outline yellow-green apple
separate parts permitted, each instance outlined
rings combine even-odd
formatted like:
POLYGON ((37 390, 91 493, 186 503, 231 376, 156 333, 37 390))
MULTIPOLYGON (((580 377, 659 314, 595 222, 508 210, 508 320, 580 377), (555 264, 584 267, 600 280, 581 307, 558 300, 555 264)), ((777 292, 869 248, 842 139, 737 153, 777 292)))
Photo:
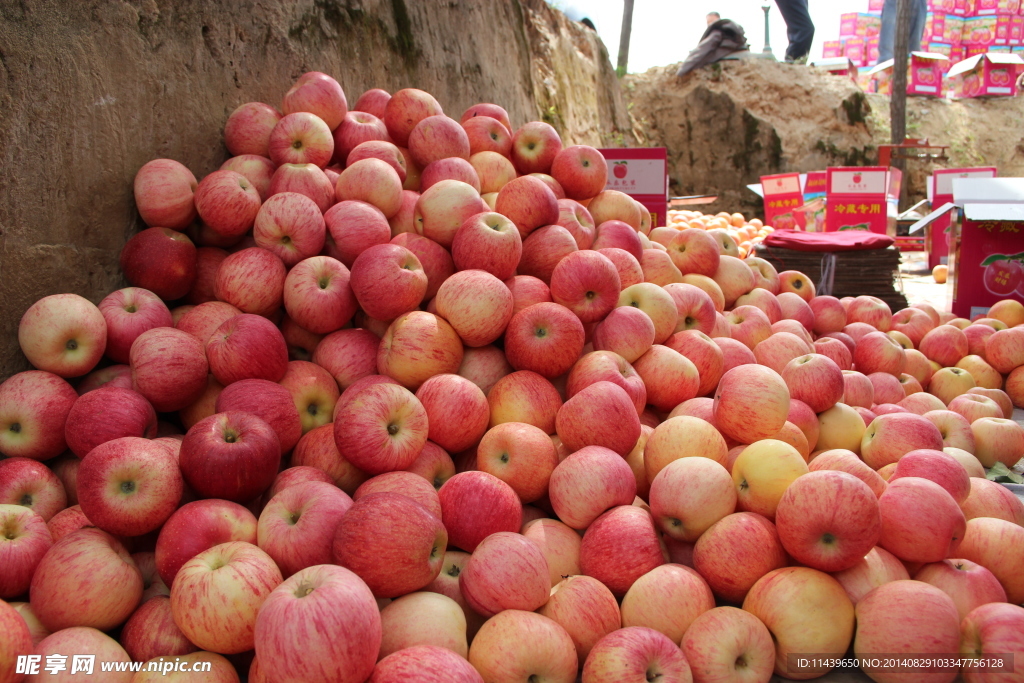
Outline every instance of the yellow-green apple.
POLYGON ((574 645, 580 666, 585 662, 590 652, 598 641, 621 626, 619 605, 607 587, 592 577, 571 575, 559 581, 552 588, 548 602, 539 609, 538 613, 551 619, 563 627, 570 636, 574 645))
POLYGON ((155 562, 160 578, 166 586, 171 586, 181 566, 196 555, 216 545, 232 541, 241 541, 253 544, 257 543, 257 520, 253 513, 239 504, 220 499, 209 499, 187 503, 173 513, 161 529, 156 543, 155 562))
POLYGON ((975 445, 974 455, 978 458, 982 465, 988 468, 995 466, 997 462, 1009 467, 1016 465, 1024 455, 1024 428, 1014 421, 1003 418, 989 417, 982 417, 971 423, 971 429, 974 437, 975 445))
POLYGON ((836 297, 824 295, 813 297, 808 303, 814 317, 812 332, 821 335, 828 333, 841 331, 847 323, 847 313, 836 297))
MULTIPOLYGON (((13 644, 16 650, 21 644, 21 624, 16 623, 12 616, 18 616, 22 619, 31 640, 32 646, 36 646, 44 639, 51 634, 49 630, 45 628, 32 611, 29 602, 19 602, 5 603, 0 600, 0 621, 3 625, 4 632, 11 635, 6 645, 9 649, 13 644), (12 614, 8 607, 13 608, 14 614, 12 614)), ((0 654, 0 661, 9 662, 14 662, 15 658, 0 654)), ((4 669, 0 667, 0 674, 4 674, 4 669)), ((30 647, 24 652, 31 653, 30 647)))
POLYGON ((860 455, 869 466, 876 470, 885 465, 896 462, 905 454, 913 450, 922 449, 941 450, 944 446, 942 436, 938 428, 926 417, 909 413, 894 413, 878 416, 865 431, 860 445, 860 455))
POLYGON ((961 508, 968 520, 980 517, 990 517, 1006 520, 1024 527, 1024 502, 1020 501, 1008 488, 984 478, 972 475, 970 479, 970 492, 966 500, 961 504, 961 508))
POLYGON ((546 559, 539 547, 530 540, 517 533, 509 532, 498 532, 486 538, 477 546, 459 577, 460 588, 472 609, 488 618, 506 609, 536 610, 547 602, 551 587, 550 575, 546 559))
POLYGON ((428 591, 407 594, 392 601, 381 610, 382 640, 378 657, 382 659, 394 653, 409 648, 429 646, 433 648, 444 648, 463 658, 468 654, 466 617, 460 605, 454 600, 442 594, 428 591))
POLYGON ((556 417, 556 430, 560 439, 571 452, 593 444, 608 448, 623 456, 630 452, 640 435, 640 424, 636 409, 628 393, 620 385, 605 381, 598 381, 579 391, 560 408, 556 417))
POLYGON ((977 563, 962 559, 947 559, 939 562, 926 564, 914 574, 914 580, 926 582, 940 589, 952 598, 957 609, 960 622, 975 608, 985 604, 996 602, 1006 602, 1006 593, 992 572, 977 563))
POLYGON ((197 212, 204 225, 217 234, 228 239, 240 237, 253 227, 253 223, 261 207, 261 196, 255 186, 242 174, 229 170, 217 170, 204 177, 195 190, 194 197, 197 212))
POLYGON ((281 455, 280 441, 272 426, 256 415, 238 410, 218 413, 201 421, 192 427, 182 443, 179 464, 186 483, 202 496, 241 502, 250 501, 269 487, 277 473, 281 455))
MULTIPOLYGON (((237 107, 229 116, 224 128, 224 140, 229 153, 235 156, 250 154, 268 156, 270 134, 282 115, 275 107, 259 102, 248 102, 237 107)), ((195 183, 194 178, 192 182, 194 188, 195 183)))
POLYGON ((442 114, 437 114, 421 119, 410 132, 406 147, 408 148, 415 163, 424 169, 433 162, 453 157, 470 159, 470 142, 465 129, 456 121, 442 114))
POLYGON ((901 457, 888 481, 892 482, 903 477, 919 477, 928 479, 938 484, 948 492, 959 505, 963 504, 970 492, 969 476, 965 468, 952 456, 942 451, 922 449, 909 452, 901 457))
POLYGON ((258 611, 267 597, 282 581, 282 574, 268 554, 250 543, 236 541, 220 544, 203 551, 182 565, 171 587, 170 603, 174 621, 189 640, 201 648, 226 654, 236 654, 254 648, 254 629, 258 611))
MULTIPOLYGON (((932 394, 922 391, 908 395, 897 404, 912 413, 924 415, 936 411, 947 412, 942 401, 932 394)), ((946 438, 945 433, 943 433, 944 442, 946 438)))
POLYGON ((492 343, 503 334, 513 314, 513 295, 501 280, 485 270, 465 270, 454 274, 442 283, 435 299, 438 314, 452 325, 466 346, 477 347, 492 343))
POLYGON ((636 482, 631 469, 621 455, 601 446, 589 445, 575 451, 556 466, 550 476, 548 490, 551 506, 562 522, 575 529, 585 530, 604 512, 616 506, 631 504, 636 496, 636 482))
POLYGON ((240 314, 227 320, 219 326, 206 343, 206 352, 211 373, 222 385, 226 386, 240 380, 257 378, 277 382, 283 378, 287 370, 288 362, 287 345, 279 329, 270 321, 262 316, 250 314, 240 314))
POLYGON ((530 370, 550 379, 566 373, 578 359, 584 345, 585 333, 579 318, 570 309, 556 303, 537 303, 514 315, 508 323, 505 334, 505 352, 510 364, 518 370, 530 370))
POLYGON ((517 422, 508 422, 494 426, 483 435, 477 448, 477 469, 492 474, 510 485, 524 503, 529 503, 540 499, 548 490, 548 482, 555 467, 559 464, 556 450, 549 436, 536 426, 517 422))
POLYGON ((594 196, 587 205, 596 225, 609 220, 618 220, 626 223, 639 232, 641 228, 642 218, 642 207, 631 196, 616 190, 605 190, 594 196))
POLYGON ((469 471, 457 474, 444 483, 438 491, 442 509, 442 515, 451 545, 471 553, 483 539, 495 532, 504 531, 518 532, 521 527, 522 513, 522 504, 515 492, 510 486, 493 475, 478 471, 469 471))
POLYGON ((550 285, 551 276, 556 265, 567 255, 578 250, 577 244, 571 233, 561 225, 547 225, 532 231, 523 242, 522 251, 517 270, 520 274, 535 277, 550 285))
POLYGON ((976 383, 972 375, 965 370, 957 367, 942 367, 935 372, 930 379, 928 386, 928 391, 935 395, 947 405, 957 397, 976 387, 976 383))
POLYGON ((625 359, 611 351, 594 351, 582 356, 573 366, 566 381, 566 396, 570 399, 585 388, 599 381, 611 382, 623 388, 630 397, 636 408, 638 414, 642 413, 647 403, 647 393, 643 381, 639 375, 625 359))
POLYGON ((294 466, 282 470, 275 478, 273 483, 264 495, 263 500, 268 501, 285 489, 303 483, 313 481, 333 484, 333 480, 326 472, 310 466, 294 466))
POLYGON ((758 307, 747 305, 742 305, 725 314, 730 337, 741 342, 751 349, 772 336, 771 322, 766 314, 758 307))
POLYGON ((329 75, 319 72, 312 71, 302 74, 283 97, 282 110, 286 115, 297 112, 308 112, 318 116, 333 130, 338 127, 348 111, 346 97, 339 83, 329 75))
MULTIPOLYGON (((130 674, 131 658, 118 642, 98 629, 89 627, 73 627, 60 630, 48 636, 39 643, 33 653, 41 659, 39 665, 42 671, 47 671, 45 664, 52 657, 65 668, 59 673, 45 675, 45 679, 53 681, 80 680, 89 675, 80 663, 75 676, 67 673, 76 669, 74 658, 64 653, 87 653, 111 667, 111 672, 103 675, 104 680, 113 683, 127 683, 142 676, 130 674), (117 672, 118 667, 123 667, 123 673, 117 672)), ((38 675, 33 675, 23 680, 44 679, 42 673, 37 670, 38 675)), ((21 675, 9 680, 22 681, 21 675)))
POLYGON ((891 328, 906 335, 915 348, 919 346, 924 336, 936 326, 928 314, 916 308, 905 308, 895 313, 891 320, 891 328))
POLYGON ((896 405, 906 397, 906 392, 898 377, 885 372, 874 372, 867 375, 868 379, 871 383, 873 387, 873 391, 874 405, 896 405))
MULTIPOLYGON (((1024 653, 1024 608, 1004 603, 994 602, 977 607, 962 619, 960 627, 960 652, 964 657, 985 659, 990 656, 995 664, 995 658, 1008 655, 1018 662, 1024 653)), ((1010 683, 1016 674, 1009 672, 1004 658, 1004 664, 1000 671, 992 671, 996 667, 984 669, 970 668, 965 667, 962 678, 969 683, 993 682, 1010 683)))
POLYGON ((783 318, 782 309, 776 296, 766 289, 756 287, 748 293, 738 298, 736 302, 736 307, 752 305, 764 312, 767 317, 770 324, 773 324, 783 318))
POLYGON ((598 253, 602 254, 614 264, 620 279, 620 289, 639 283, 644 281, 642 266, 637 258, 623 249, 611 247, 598 250, 598 253))
MULTIPOLYGON (((854 653, 859 657, 873 659, 875 654, 884 652, 893 657, 941 657, 959 651, 960 633, 957 611, 952 599, 938 588, 919 581, 898 580, 886 583, 871 591, 858 602, 856 608, 857 630, 853 645, 854 653)), ((960 671, 955 667, 928 672, 883 670, 881 660, 861 668, 877 683, 905 683, 909 681, 931 681, 951 683, 960 671)))
POLYGON ((493 212, 483 212, 467 218, 456 233, 451 246, 455 267, 460 270, 478 269, 487 272, 503 281, 513 276, 523 251, 523 243, 518 231, 510 220, 500 214, 493 212))
POLYGON ((0 504, 20 505, 31 510, 48 522, 56 514, 67 506, 67 496, 62 482, 47 466, 36 460, 20 457, 0 460, 0 504))
POLYGON ((1008 393, 1002 390, 982 387, 978 386, 966 392, 969 394, 984 396, 993 400, 999 405, 1003 412, 1002 417, 1008 418, 1012 418, 1013 410, 1013 403, 1008 393))
POLYGON ((184 655, 197 651, 198 647, 189 641, 174 622, 171 610, 169 597, 161 595, 144 602, 135 611, 124 625, 121 632, 120 642, 132 660, 142 662, 161 657, 172 657, 184 655))
POLYGON ((381 340, 369 330, 355 328, 338 330, 326 336, 316 347, 312 356, 312 361, 325 369, 333 376, 339 387, 343 390, 359 379, 377 373, 377 355, 381 340))
POLYGON ((30 602, 33 611, 46 628, 53 632, 74 626, 89 626, 104 630, 110 629, 124 622, 140 603, 143 587, 141 574, 126 550, 114 537, 97 528, 84 528, 69 534, 53 545, 40 560, 32 577, 30 592, 30 602))
MULTIPOLYGON (((424 477, 408 471, 397 471, 378 475, 367 480, 358 487, 353 495, 352 499, 356 501, 369 494, 380 492, 392 492, 407 496, 427 508, 431 513, 440 518, 442 513, 438 496, 435 487, 424 477)), ((433 449, 440 450, 435 444, 433 449)))
POLYGON ((295 163, 299 164, 312 163, 321 168, 327 167, 334 153, 334 140, 329 126, 318 116, 312 113, 299 111, 284 115, 272 129, 268 142, 268 156, 276 164, 295 163))
POLYGON ((723 367, 724 373, 740 365, 751 364, 757 363, 756 357, 752 351, 742 343, 729 338, 714 337, 713 333, 707 333, 723 352, 724 363, 723 367))
POLYGON ((738 298, 753 289, 755 281, 752 270, 742 261, 734 256, 722 255, 717 268, 712 278, 721 289, 723 294, 726 306, 731 307, 738 298))
POLYGON ((669 242, 666 246, 673 263, 683 275, 694 274, 713 277, 718 269, 720 258, 720 251, 717 243, 713 237, 703 230, 694 228, 688 228, 678 232, 669 242))
POLYGON ((757 344, 752 350, 758 364, 780 374, 791 360, 814 352, 811 344, 798 336, 789 332, 775 332, 757 344))
POLYGON ((786 551, 801 564, 826 572, 837 572, 852 567, 877 543, 880 531, 878 498, 868 485, 853 475, 842 471, 820 470, 797 478, 786 490, 779 502, 775 517, 779 537, 786 551))
POLYGON ((476 384, 481 390, 486 395, 500 379, 511 373, 513 369, 505 357, 503 350, 493 345, 484 345, 486 346, 465 349, 462 362, 458 370, 458 374, 476 384))
POLYGON ((436 374, 457 372, 463 357, 463 348, 461 339, 449 323, 436 315, 420 311, 412 311, 395 319, 388 328, 380 344, 377 355, 377 367, 381 373, 396 379, 403 385, 414 390, 430 377, 436 374))
POLYGON ((425 683, 482 683, 483 679, 473 666, 463 657, 446 648, 427 645, 417 645, 398 650, 381 659, 374 668, 371 676, 366 680, 370 683, 399 683, 414 678, 425 683))
POLYGON ((758 513, 770 519, 774 518, 777 506, 785 491, 794 480, 809 471, 802 455, 790 444, 774 439, 765 439, 756 442, 744 449, 734 463, 731 469, 732 478, 737 490, 737 506, 740 510, 758 513))
POLYGON ((634 362, 634 368, 643 380, 647 391, 647 402, 662 412, 669 412, 679 404, 697 396, 700 386, 700 378, 696 366, 687 358, 670 347, 656 344, 634 362))
POLYGON ((429 439, 447 451, 454 453, 466 450, 477 444, 487 429, 489 418, 489 406, 483 391, 469 380, 456 374, 439 374, 425 381, 415 393, 425 410, 429 426, 429 439))
POLYGON ((770 437, 779 431, 785 423, 789 408, 789 392, 785 382, 779 374, 770 368, 758 365, 742 365, 725 372, 715 394, 714 415, 716 425, 724 436, 743 442, 750 442, 770 437))
POLYGON ((107 324, 101 311, 93 304, 77 294, 56 294, 39 299, 23 314, 18 327, 18 340, 22 351, 30 363, 38 370, 49 372, 66 378, 84 375, 91 371, 102 357, 107 341, 107 324))
POLYGON ((746 611, 734 607, 724 606, 708 610, 694 620, 682 639, 681 646, 692 671, 694 683, 760 683, 771 678, 774 670, 776 653, 771 633, 761 620, 746 611))
POLYGON ((1024 306, 1020 302, 1013 299, 1003 299, 988 309, 987 318, 998 320, 1011 327, 1024 323, 1024 306))
POLYGON ((611 508, 590 524, 583 537, 580 554, 581 572, 600 581, 618 597, 624 596, 636 580, 654 568, 668 562, 667 553, 659 538, 653 519, 647 510, 630 504, 611 508))
POLYGON ((820 430, 817 446, 819 450, 845 449, 860 455, 862 438, 866 430, 865 424, 861 417, 854 409, 844 403, 838 403, 818 416, 820 430))
POLYGON ((565 190, 566 197, 576 200, 589 199, 603 191, 607 182, 607 163, 601 153, 595 148, 584 145, 573 145, 562 149, 555 155, 550 166, 550 173, 565 190))
POLYGON ((222 164, 219 170, 233 171, 243 176, 256 190, 261 199, 269 196, 269 189, 271 180, 277 167, 268 157, 257 154, 242 154, 228 159, 222 164))
MULTIPOLYGON (((256 245, 278 255, 286 267, 290 268, 305 259, 315 256, 323 250, 326 232, 325 219, 319 207, 309 198, 296 192, 281 192, 269 198, 259 210, 253 229, 256 245)), ((384 242, 390 237, 390 230, 382 217, 384 242)), ((335 245, 343 254, 349 247, 348 243, 338 247, 338 236, 334 235, 335 245)))
POLYGON ((390 141, 387 129, 383 121, 372 113, 361 111, 350 111, 344 115, 340 124, 333 129, 334 151, 334 159, 340 162, 346 162, 351 152, 363 143, 370 141, 390 141))
POLYGON ((995 575, 1006 592, 1008 602, 1019 605, 1024 599, 1024 578, 1019 569, 1024 558, 1024 527, 1002 519, 988 518, 976 518, 968 521, 962 543, 956 552, 956 556, 970 560, 984 566, 995 575))
POLYGON ((600 351, 614 352, 628 363, 634 362, 650 349, 655 337, 655 326, 649 315, 640 309, 629 306, 621 306, 614 309, 598 324, 593 333, 594 348, 600 351))
POLYGON ((1024 328, 1011 328, 1006 330, 1000 330, 989 336, 985 344, 985 360, 1001 373, 1008 374, 1017 367, 1024 364, 1024 328))
POLYGON ((596 227, 590 212, 580 203, 571 199, 558 199, 559 217, 556 224, 561 226, 568 230, 575 240, 579 249, 591 249, 594 241, 596 227))
POLYGON ((644 449, 643 462, 648 481, 653 482, 660 472, 673 461, 694 457, 700 457, 714 461, 724 466, 727 460, 728 447, 725 440, 713 424, 700 417, 679 414, 671 417, 657 426, 647 439, 644 449))
POLYGON ((936 562, 956 554, 964 535, 966 519, 956 502, 945 489, 930 480, 919 477, 903 477, 888 483, 886 490, 878 500, 881 523, 881 533, 879 545, 906 562, 936 562))
POLYGON ((539 303, 551 302, 550 290, 547 284, 538 278, 531 276, 517 275, 503 281, 513 295, 513 315, 534 304, 539 303))
POLYGON ((552 619, 539 614, 514 609, 504 611, 489 619, 480 629, 470 646, 469 661, 485 680, 494 681, 526 680, 531 679, 553 683, 573 683, 576 679, 578 670, 577 655, 572 639, 565 629, 552 619))
POLYGON ((377 597, 396 597, 422 588, 434 580, 440 572, 448 537, 441 520, 421 504, 402 494, 390 492, 380 492, 362 496, 337 523, 333 544, 334 562, 350 569, 362 578, 377 597))
POLYGON ((382 320, 390 320, 417 308, 427 290, 427 277, 417 257, 408 249, 396 244, 379 244, 367 248, 356 258, 351 271, 350 286, 359 304, 369 316, 382 320))
POLYGON ((656 680, 668 683, 690 683, 694 678, 684 652, 668 637, 656 630, 641 626, 630 626, 610 633, 595 644, 583 667, 582 680, 588 683, 641 683, 646 680, 656 680))
POLYGON ((950 447, 958 448, 973 454, 976 448, 974 435, 969 421, 958 413, 943 408, 926 411, 923 416, 930 421, 939 429, 943 442, 943 448, 950 447))
POLYGON ((279 382, 291 393, 302 424, 302 430, 304 434, 317 427, 330 423, 339 395, 338 385, 331 375, 323 368, 313 363, 298 360, 289 362, 285 376, 279 382))
POLYGON ((868 375, 875 373, 886 373, 898 377, 904 370, 906 363, 905 351, 893 338, 882 332, 870 332, 859 339, 853 354, 853 359, 858 371, 868 375))
POLYGON ((148 290, 130 287, 113 292, 102 300, 98 307, 106 322, 107 332, 106 355, 117 363, 128 363, 130 346, 141 333, 156 327, 173 327, 170 311, 160 298, 148 290))
POLYGON ((54 543, 46 521, 32 510, 22 505, 0 504, 0 529, 4 529, 0 540, 0 560, 5 568, 0 580, 0 599, 7 600, 25 594, 28 590, 33 575, 40 561, 54 543))
POLYGON ((857 296, 850 304, 847 310, 848 323, 865 323, 884 333, 891 328, 892 320, 892 313, 889 305, 877 297, 869 296, 857 296))
POLYGON ((708 583, 718 598, 733 603, 740 603, 752 585, 768 572, 786 565, 788 559, 773 523, 761 515, 748 512, 738 512, 726 516, 711 526, 697 541, 693 554, 693 566, 708 583))
POLYGON ((554 302, 568 308, 583 322, 595 322, 604 318, 619 303, 620 281, 615 265, 605 256, 595 251, 586 250, 572 252, 563 258, 555 267, 552 273, 550 285, 552 298, 554 302))
POLYGON ((743 610, 749 612, 760 619, 771 633, 775 646, 775 673, 797 681, 818 677, 832 668, 818 664, 804 667, 793 661, 793 656, 812 652, 839 659, 847 650, 854 635, 854 606, 841 585, 829 575, 815 569, 804 567, 788 567, 771 571, 756 582, 751 588, 743 602, 743 610))
POLYGON ((553 384, 543 376, 528 370, 522 370, 508 374, 498 380, 488 393, 488 401, 490 408, 490 422, 492 426, 508 422, 520 422, 530 424, 539 428, 547 434, 554 434, 556 430, 556 416, 563 403, 561 396, 553 384))
POLYGON ((275 562, 286 578, 307 567, 331 563, 334 537, 338 523, 352 505, 352 498, 332 484, 319 481, 308 481, 284 489, 271 498, 261 513, 257 527, 257 543, 275 562))
MULTIPOLYGON (((197 216, 194 201, 194 192, 198 184, 194 175, 182 163, 169 159, 155 159, 148 162, 141 167, 134 178, 133 187, 135 202, 143 221, 150 226, 160 226, 177 230, 188 227, 197 216)), ((253 153, 265 153, 265 150, 253 153)))
MULTIPOLYGON (((335 181, 331 179, 338 174, 330 170, 325 171, 313 163, 285 163, 275 169, 264 195, 265 201, 281 193, 297 194, 311 200, 322 214, 336 202, 335 181)), ((208 237, 208 233, 203 233, 203 241, 214 246, 230 246, 230 242, 239 238, 219 238, 215 240, 208 237)), ((314 216, 307 216, 315 230, 318 225, 314 216)), ((317 231, 316 235, 323 234, 317 231)), ((272 225, 268 228, 273 229, 272 225)))
POLYGON ((79 397, 68 382, 51 372, 32 370, 12 375, 0 384, 0 452, 9 457, 23 457, 35 460, 48 460, 58 455, 67 448, 65 427, 67 418, 79 397))
POLYGON ((215 292, 218 299, 231 304, 243 312, 264 315, 270 314, 282 305, 283 289, 286 276, 286 267, 279 257, 270 251, 259 247, 250 247, 229 255, 222 263, 218 270, 215 285, 215 292))
POLYGON ((897 557, 879 546, 875 546, 852 566, 839 572, 831 574, 843 587, 855 607, 859 601, 872 590, 878 586, 893 581, 910 579, 907 569, 897 557))
POLYGON ((876 471, 867 466, 856 454, 851 451, 843 449, 834 449, 825 451, 819 451, 811 461, 808 466, 810 472, 825 471, 837 471, 849 474, 864 482, 876 497, 881 496, 886 487, 886 482, 878 475, 876 471))
POLYGON ((818 354, 809 354, 790 361, 783 370, 781 374, 789 390, 791 398, 804 402, 816 413, 824 412, 844 398, 845 379, 843 373, 837 364, 826 356, 818 354))
POLYGON ((678 645, 694 619, 715 606, 714 596, 706 581, 694 569, 676 564, 665 564, 653 569, 636 580, 621 601, 622 627, 640 626, 657 630, 678 645))
POLYGON ((494 154, 506 160, 512 172, 512 178, 516 177, 515 170, 508 158, 511 150, 511 135, 507 127, 496 119, 490 116, 480 115, 464 120, 461 124, 469 140, 471 159, 478 154, 487 153, 494 154))
POLYGON ((675 333, 665 342, 665 346, 678 352, 692 362, 697 370, 700 382, 698 386, 697 393, 702 396, 709 394, 716 388, 724 373, 725 358, 722 349, 705 333, 697 329, 687 329, 675 333))
POLYGON ((129 537, 141 535, 158 529, 177 508, 183 492, 183 478, 176 459, 165 449, 149 439, 129 436, 110 440, 91 450, 83 459, 77 477, 77 491, 82 511, 94 525, 112 534, 129 537))
POLYGON ((922 339, 918 346, 920 351, 929 359, 937 362, 944 367, 953 367, 963 358, 969 354, 969 344, 967 338, 959 328, 949 324, 938 326, 928 332, 922 339))
POLYGON ((340 397, 334 416, 334 433, 339 452, 344 453, 347 460, 360 469, 372 474, 405 469, 417 458, 428 437, 428 419, 426 410, 420 400, 410 391, 401 386, 387 383, 379 383, 340 397))

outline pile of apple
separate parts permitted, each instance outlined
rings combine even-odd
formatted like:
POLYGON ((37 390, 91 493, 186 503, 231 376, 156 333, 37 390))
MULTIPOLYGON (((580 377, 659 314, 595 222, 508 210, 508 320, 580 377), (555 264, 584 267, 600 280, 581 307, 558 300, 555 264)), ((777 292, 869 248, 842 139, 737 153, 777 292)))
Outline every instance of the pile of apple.
MULTIPOLYGON (((99 660, 210 662, 205 675, 105 673, 104 682, 170 680, 284 682, 566 683, 748 683, 819 677, 833 666, 819 659, 800 665, 797 655, 1015 653, 1017 673, 964 670, 967 682, 1019 680, 1024 652, 1024 504, 984 472, 998 463, 1013 467, 1024 454, 1024 429, 1008 417, 1024 402, 1024 304, 1007 299, 973 323, 921 305, 893 313, 880 299, 819 297, 808 277, 739 253, 726 223, 747 241, 764 235, 760 223, 692 216, 652 230, 649 214, 627 194, 605 190, 607 166, 597 149, 563 145, 550 125, 532 121, 514 132, 503 108, 476 104, 456 122, 423 90, 368 91, 349 112, 341 86, 327 74, 307 73, 285 95, 282 108, 244 103, 226 121, 226 164, 198 182, 182 164, 162 158, 145 164, 135 177, 135 201, 148 228, 128 240, 120 260, 130 286, 94 305, 76 294, 45 296, 24 313, 18 339, 31 366, 0 388, 0 682, 72 679, 17 671, 17 655, 97 654, 99 660)), ((878 683, 922 681, 919 671, 867 668, 878 683)), ((926 679, 945 683, 959 675, 955 665, 926 679)))

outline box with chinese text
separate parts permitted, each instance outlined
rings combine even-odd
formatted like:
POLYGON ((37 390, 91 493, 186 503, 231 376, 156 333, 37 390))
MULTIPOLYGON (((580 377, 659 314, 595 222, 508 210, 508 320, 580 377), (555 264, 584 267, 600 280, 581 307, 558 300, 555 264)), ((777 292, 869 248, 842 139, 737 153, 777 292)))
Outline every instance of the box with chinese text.
POLYGON ((803 214, 795 211, 797 207, 803 206, 804 202, 799 173, 788 173, 761 177, 761 183, 764 201, 765 215, 765 223, 771 225, 776 229, 802 229, 806 228, 803 214))
POLYGON ((949 69, 947 76, 951 81, 955 98, 964 98, 996 96, 1013 96, 1015 92, 1015 84, 1018 76, 1024 68, 1024 61, 1019 54, 1011 54, 990 51, 984 54, 975 55, 956 64, 949 69))
POLYGON ((900 174, 898 170, 884 167, 830 167, 827 172, 827 209, 825 231, 864 230, 894 236, 896 211, 892 200, 898 200, 900 174))
POLYGON ((666 225, 668 194, 667 151, 663 146, 656 148, 608 148, 599 150, 607 161, 608 169, 606 189, 620 191, 631 196, 642 204, 651 214, 653 227, 666 225))

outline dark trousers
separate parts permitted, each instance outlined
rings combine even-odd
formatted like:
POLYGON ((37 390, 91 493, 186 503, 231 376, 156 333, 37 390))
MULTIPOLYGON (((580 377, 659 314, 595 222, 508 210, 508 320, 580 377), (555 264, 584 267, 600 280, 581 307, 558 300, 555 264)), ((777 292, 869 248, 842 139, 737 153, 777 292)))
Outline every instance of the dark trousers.
POLYGON ((813 41, 814 33, 814 27, 808 11, 808 0, 776 0, 776 4, 787 26, 787 35, 789 42, 786 52, 786 58, 794 60, 808 55, 813 41))

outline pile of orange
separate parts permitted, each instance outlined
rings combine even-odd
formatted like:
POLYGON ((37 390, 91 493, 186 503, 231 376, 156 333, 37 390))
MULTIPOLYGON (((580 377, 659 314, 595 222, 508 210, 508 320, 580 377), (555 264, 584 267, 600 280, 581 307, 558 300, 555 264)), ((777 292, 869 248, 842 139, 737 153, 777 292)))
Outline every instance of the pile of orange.
POLYGON ((667 216, 667 227, 682 230, 688 228, 696 228, 712 231, 722 231, 736 246, 736 253, 730 254, 742 259, 751 254, 755 245, 763 241, 766 236, 774 231, 773 227, 764 225, 760 219, 753 218, 748 221, 742 214, 722 212, 713 215, 691 210, 669 210, 667 216))

